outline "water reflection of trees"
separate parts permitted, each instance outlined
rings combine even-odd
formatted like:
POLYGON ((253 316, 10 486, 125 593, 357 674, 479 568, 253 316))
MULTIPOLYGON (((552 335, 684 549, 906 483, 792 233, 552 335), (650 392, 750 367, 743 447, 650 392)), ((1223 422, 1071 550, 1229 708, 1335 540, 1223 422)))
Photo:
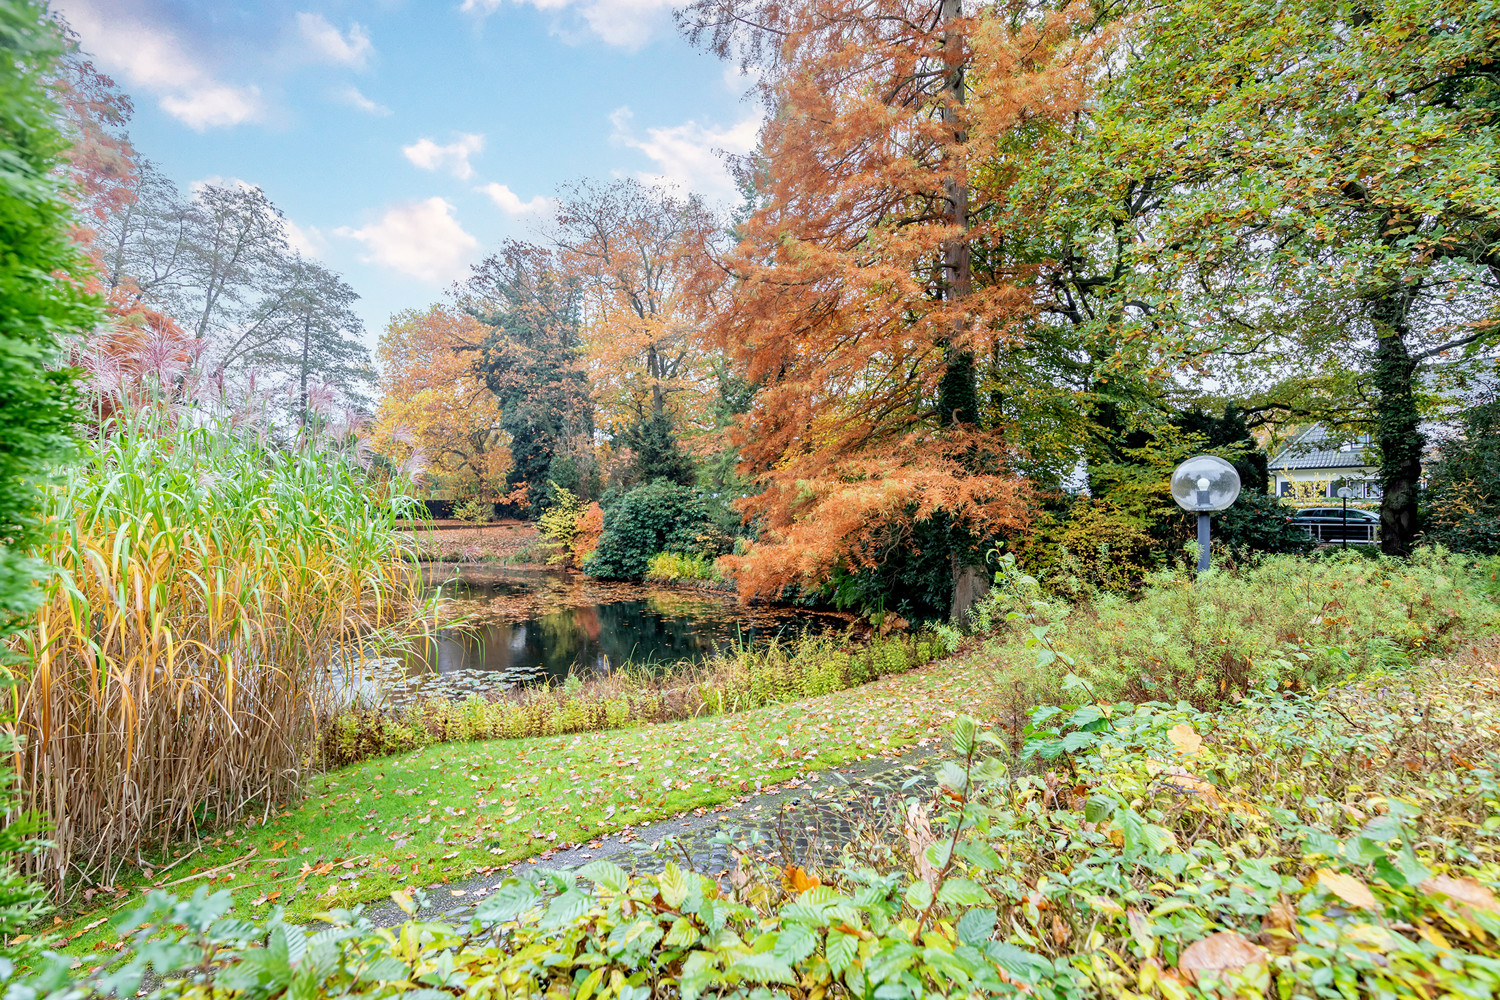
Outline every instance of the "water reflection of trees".
POLYGON ((843 621, 782 609, 748 608, 695 595, 652 590, 633 600, 609 600, 597 603, 537 600, 561 595, 557 586, 550 594, 531 593, 527 602, 534 613, 527 618, 495 621, 463 629, 445 630, 424 652, 412 658, 412 669, 434 669, 445 674, 463 668, 494 672, 510 682, 527 683, 547 677, 559 681, 571 673, 602 674, 627 663, 665 669, 678 662, 700 659, 735 643, 759 644, 775 637, 788 638, 802 632, 844 627, 843 621))

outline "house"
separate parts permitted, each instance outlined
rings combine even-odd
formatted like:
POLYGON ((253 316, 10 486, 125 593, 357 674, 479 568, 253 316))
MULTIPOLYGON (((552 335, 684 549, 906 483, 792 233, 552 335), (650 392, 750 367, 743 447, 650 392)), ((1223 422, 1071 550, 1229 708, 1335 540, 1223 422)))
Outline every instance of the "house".
POLYGON ((1369 435, 1360 435, 1350 438, 1339 435, 1320 423, 1315 423, 1300 434, 1285 448, 1269 460, 1270 488, 1275 495, 1292 499, 1333 498, 1339 486, 1348 486, 1354 499, 1379 499, 1381 495, 1377 454, 1369 435))
MULTIPOLYGON (((1369 435, 1346 437, 1316 422, 1269 460, 1270 488, 1275 495, 1292 499, 1335 498, 1340 486, 1349 486, 1352 498, 1377 501, 1381 496, 1378 468, 1378 452, 1369 435)), ((1425 439, 1423 465, 1432 458, 1443 441, 1462 432, 1457 416, 1466 408, 1500 399, 1500 359, 1485 357, 1462 363, 1436 363, 1422 373, 1423 390, 1445 400, 1418 426, 1425 439)))

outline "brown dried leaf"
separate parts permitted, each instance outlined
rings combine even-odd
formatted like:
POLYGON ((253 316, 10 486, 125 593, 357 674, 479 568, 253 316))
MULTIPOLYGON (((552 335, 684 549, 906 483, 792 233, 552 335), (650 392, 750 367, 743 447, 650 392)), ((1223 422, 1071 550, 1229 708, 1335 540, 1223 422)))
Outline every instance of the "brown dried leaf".
POLYGON ((1423 881, 1419 886, 1427 895, 1442 896, 1470 908, 1492 912, 1500 912, 1500 902, 1492 891, 1472 877, 1465 877, 1457 879, 1444 875, 1439 875, 1423 881))
POLYGON ((1196 982, 1198 975, 1203 972, 1236 971, 1250 965, 1267 962, 1268 954, 1266 950, 1252 943, 1237 932, 1226 931, 1217 933, 1192 944, 1181 954, 1178 964, 1179 971, 1191 982, 1196 982))
POLYGON ((817 876, 810 874, 800 867, 795 865, 789 865, 785 870, 786 881, 793 890, 798 893, 804 892, 821 884, 817 876))
POLYGON ((1264 925, 1267 935, 1270 939, 1269 950, 1276 955, 1288 955, 1295 948, 1295 911, 1284 898, 1279 900, 1270 907, 1264 925))
POLYGON ((1191 727, 1180 722, 1168 731, 1168 737, 1176 749, 1185 757, 1193 757, 1201 751, 1203 740, 1191 727))
POLYGON ((1317 882, 1351 906, 1368 910, 1378 909, 1378 903, 1368 887, 1359 878, 1343 873, 1335 872, 1330 869, 1321 868, 1316 871, 1317 882))

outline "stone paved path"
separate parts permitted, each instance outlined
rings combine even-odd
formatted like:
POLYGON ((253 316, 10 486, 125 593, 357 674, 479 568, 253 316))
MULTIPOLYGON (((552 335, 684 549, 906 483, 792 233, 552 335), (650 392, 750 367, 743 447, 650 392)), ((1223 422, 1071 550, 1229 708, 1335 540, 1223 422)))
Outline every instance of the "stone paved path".
MULTIPOLYGON (((890 803, 930 784, 932 766, 947 753, 947 740, 930 740, 900 756, 874 759, 817 772, 794 784, 787 783, 712 811, 689 813, 636 828, 627 843, 615 835, 553 853, 549 858, 518 862, 509 869, 464 881, 427 887, 428 907, 419 915, 461 918, 507 877, 537 868, 556 870, 577 867, 605 857, 631 872, 659 873, 669 859, 713 878, 728 874, 738 863, 720 831, 730 833, 735 845, 748 847, 751 855, 783 866, 836 859, 844 847, 862 838, 887 840, 901 828, 890 803)), ((367 906, 364 913, 378 926, 393 926, 407 917, 389 900, 367 906)))

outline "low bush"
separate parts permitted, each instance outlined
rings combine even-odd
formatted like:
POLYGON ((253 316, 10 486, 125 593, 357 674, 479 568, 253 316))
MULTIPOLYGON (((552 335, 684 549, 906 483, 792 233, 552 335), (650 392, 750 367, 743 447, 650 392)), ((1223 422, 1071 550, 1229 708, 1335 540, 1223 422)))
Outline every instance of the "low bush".
POLYGON ((543 511, 537 523, 538 534, 552 544, 554 550, 546 560, 549 565, 569 564, 573 561, 575 543, 579 530, 579 522, 587 506, 584 500, 578 497, 569 490, 550 482, 553 500, 543 511))
MULTIPOLYGON (((1212 716, 1183 705, 1084 703, 1034 711, 1021 756, 1044 764, 1020 771, 989 751, 1007 741, 960 719, 954 738, 955 759, 940 766, 932 790, 903 799, 900 850, 874 864, 849 851, 829 870, 742 868, 725 883, 668 865, 660 875, 635 878, 603 859, 572 872, 536 872, 503 881, 464 922, 417 921, 377 932, 353 910, 328 913, 326 930, 229 918, 229 893, 178 900, 156 891, 120 923, 135 934, 120 968, 80 975, 62 958, 9 989, 17 996, 129 995, 148 967, 189 971, 160 994, 171 997, 463 995, 645 998, 772 995, 889 997, 1023 995, 1041 1000, 1262 997, 1493 996, 1500 988, 1500 787, 1499 783, 1500 667, 1449 663, 1391 672, 1314 697, 1261 693, 1212 716)), ((412 914, 422 901, 398 892, 392 897, 412 914)))
POLYGON ((664 551, 650 558, 645 578, 650 581, 668 583, 696 582, 717 584, 724 581, 714 559, 700 555, 683 555, 664 551))
POLYGON ((1011 671, 1061 667, 1087 679, 1101 699, 1183 699, 1204 708, 1243 696, 1253 689, 1315 686, 1352 670, 1397 665, 1446 650, 1462 635, 1481 634, 1500 625, 1500 610, 1487 594, 1491 570, 1479 561, 1430 547, 1406 561, 1355 552, 1333 552, 1319 559, 1279 555, 1200 577, 1174 570, 1153 574, 1137 600, 1105 594, 1073 605, 1044 595, 1036 579, 1019 572, 1010 557, 1002 559, 994 592, 974 612, 977 629, 983 634, 980 654, 1011 671))
POLYGON ((894 635, 859 644, 828 636, 806 636, 789 643, 775 641, 764 647, 737 647, 705 662, 662 673, 627 666, 603 677, 582 680, 575 675, 562 685, 529 688, 497 693, 492 700, 476 696, 460 701, 430 699, 394 713, 371 708, 350 709, 322 730, 321 753, 325 766, 341 766, 372 757, 400 753, 436 743, 560 735, 750 710, 765 705, 813 697, 856 686, 930 662, 943 652, 937 640, 924 636, 894 635))
POLYGON ((602 532, 595 551, 584 565, 584 570, 591 575, 610 579, 639 580, 644 579, 652 555, 666 551, 717 556, 723 543, 706 499, 699 491, 661 478, 629 491, 604 506, 602 532))

